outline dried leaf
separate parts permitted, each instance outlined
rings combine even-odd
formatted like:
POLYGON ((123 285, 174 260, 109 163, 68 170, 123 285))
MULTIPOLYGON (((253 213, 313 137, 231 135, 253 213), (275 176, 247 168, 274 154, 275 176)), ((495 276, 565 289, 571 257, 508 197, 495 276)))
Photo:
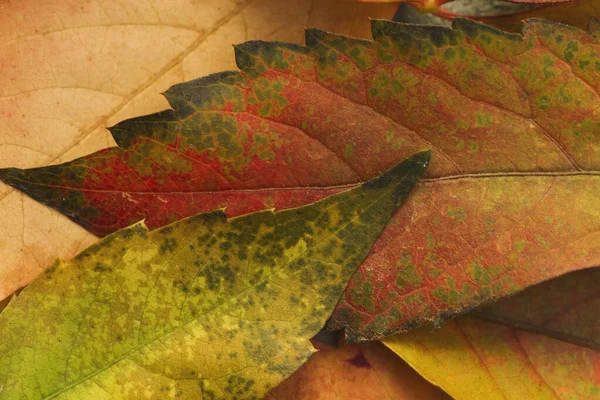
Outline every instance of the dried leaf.
POLYGON ((222 210, 201 214, 151 232, 141 223, 114 233, 68 262, 57 261, 10 303, 0 315, 0 399, 103 399, 226 398, 257 399, 303 364, 313 351, 309 339, 321 329, 350 278, 389 219, 426 168, 430 154, 422 151, 384 174, 358 187, 304 207, 276 212, 267 210, 228 220, 222 210))
POLYGON ((600 322, 597 315, 597 311, 600 307, 600 268, 591 268, 585 270, 573 272, 557 278, 533 286, 517 294, 475 311, 474 316, 510 326, 547 335, 568 342, 591 348, 600 351, 600 322))
POLYGON ((439 321, 488 301, 572 270, 600 264, 600 215, 598 173, 600 158, 598 111, 599 64, 597 24, 587 32, 543 21, 529 21, 524 37, 503 33, 467 20, 456 20, 454 30, 374 21, 375 43, 307 30, 308 48, 281 43, 249 42, 235 48, 242 73, 229 72, 174 86, 166 94, 174 110, 123 122, 111 129, 119 146, 60 166, 30 170, 0 170, 0 178, 52 207, 56 207, 99 234, 144 218, 152 227, 220 205, 233 215, 272 206, 294 206, 318 199, 349 185, 376 175, 413 152, 433 145, 433 160, 426 179, 396 215, 349 286, 330 327, 346 327, 350 341, 377 338, 430 321, 439 321))
POLYGON ((302 367, 272 391, 264 400, 329 400, 333 399, 346 400, 350 399, 373 400, 450 400, 449 396, 423 379, 401 359, 379 342, 372 342, 361 344, 342 345, 337 348, 322 342, 313 341, 314 346, 319 350, 302 367))
POLYGON ((598 371, 600 355, 597 351, 541 335, 470 317, 463 316, 447 323, 440 329, 433 330, 421 329, 384 339, 385 344, 404 359, 424 377, 444 390, 457 400, 468 399, 511 400, 532 399, 597 399, 600 392, 600 375, 598 371))
POLYGON ((598 92, 600 84, 598 24, 586 32, 543 21, 529 21, 524 36, 504 33, 467 20, 455 20, 453 29, 373 21, 375 43, 308 29, 306 47, 282 43, 250 42, 235 47, 241 72, 226 72, 175 86, 165 93, 174 110, 123 122, 111 129, 119 146, 57 167, 29 170, 0 170, 1 178, 101 234, 146 217, 150 227, 221 205, 232 215, 272 206, 294 206, 319 198, 380 173, 419 149, 433 147, 433 160, 427 176, 395 216, 346 291, 330 327, 345 328, 350 341, 377 338, 431 321, 438 322, 489 301, 573 270, 600 264, 600 185, 598 173, 600 162, 598 92))
MULTIPOLYGON (((332 7, 331 1, 291 0, 189 0, 140 2, 131 0, 61 0, 46 2, 25 0, 2 2, 0 18, 0 166, 29 168, 63 162, 115 144, 105 127, 127 118, 166 109, 169 105, 159 93, 178 82, 236 66, 230 44, 256 38, 301 42, 304 26, 315 26, 360 36, 369 34, 369 18, 391 18, 396 8, 392 5, 360 4, 332 7)), ((3 298, 38 274, 58 256, 70 257, 97 240, 71 221, 0 184, 0 297, 3 298)))

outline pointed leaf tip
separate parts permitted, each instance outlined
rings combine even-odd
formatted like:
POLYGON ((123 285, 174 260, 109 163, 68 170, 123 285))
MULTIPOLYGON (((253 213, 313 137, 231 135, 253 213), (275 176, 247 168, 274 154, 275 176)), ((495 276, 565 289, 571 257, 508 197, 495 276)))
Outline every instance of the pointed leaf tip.
MULTIPOLYGON (((27 189, 29 185, 26 185, 26 181, 18 178, 26 172, 20 168, 10 168, 6 168, 0 169, 0 181, 14 188, 28 193, 27 189)), ((34 198, 39 201, 43 201, 35 197, 34 198)))
POLYGON ((414 185, 423 175, 429 164, 431 157, 431 150, 427 150, 418 153, 406 159, 379 176, 368 181, 364 185, 365 188, 375 188, 397 186, 394 192, 396 203, 405 198, 408 193, 414 185))

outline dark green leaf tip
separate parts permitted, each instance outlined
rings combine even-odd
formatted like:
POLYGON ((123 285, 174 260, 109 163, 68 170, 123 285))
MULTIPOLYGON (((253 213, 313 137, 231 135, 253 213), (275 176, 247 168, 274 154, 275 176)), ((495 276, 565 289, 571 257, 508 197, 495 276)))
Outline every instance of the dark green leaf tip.
POLYGON ((388 187, 396 185, 395 195, 396 201, 400 201, 407 196, 413 186, 423 175, 430 162, 431 154, 431 150, 427 150, 415 154, 401 162, 381 175, 366 182, 363 186, 367 189, 388 187))

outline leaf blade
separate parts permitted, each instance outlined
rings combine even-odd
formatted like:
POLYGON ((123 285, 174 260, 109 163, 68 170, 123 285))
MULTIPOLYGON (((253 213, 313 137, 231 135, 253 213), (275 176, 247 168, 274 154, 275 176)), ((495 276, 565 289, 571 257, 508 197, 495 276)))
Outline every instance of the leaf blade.
POLYGON ((6 339, 2 344, 0 398, 78 398, 111 394, 133 399, 152 387, 154 398, 162 398, 162 393, 190 396, 245 397, 260 396, 300 366, 313 351, 308 339, 318 332, 333 309, 349 278, 365 256, 387 221, 427 166, 430 153, 421 152, 386 173, 352 190, 332 196, 310 206, 276 212, 268 210, 228 220, 222 210, 198 215, 149 233, 142 223, 114 233, 68 262, 59 260, 9 304, 0 316, 0 329, 6 339))
MULTIPOLYGON (((510 34, 466 20, 455 20, 453 29, 373 21, 374 43, 309 29, 305 46, 254 41, 235 47, 240 72, 223 73, 173 87, 166 94, 174 110, 121 123, 112 132, 123 148, 106 151, 140 153, 159 165, 163 161, 153 153, 169 148, 169 157, 180 163, 172 186, 169 173, 133 162, 140 180, 120 167, 110 183, 126 194, 133 182, 148 191, 175 186, 186 192, 216 192, 214 201, 226 201, 230 191, 245 190, 260 194, 249 202, 230 205, 261 208, 273 201, 301 202, 303 191, 290 190, 276 200, 267 192, 304 186, 312 197, 312 189, 355 184, 385 170, 406 155, 430 146, 434 155, 427 177, 396 216, 351 284, 331 326, 349 328, 349 339, 364 341, 430 321, 435 322, 567 271, 596 265, 600 262, 595 237, 600 222, 594 195, 600 160, 597 117, 599 71, 595 69, 598 37, 594 24, 586 32, 540 20, 529 20, 523 35, 510 34), (383 301, 379 309, 359 294, 376 292, 383 301), (551 261, 549 255, 567 250, 570 255, 563 265, 551 261), (570 216, 570 190, 581 193, 570 216), (456 234, 464 245, 459 249, 446 239, 456 234), (582 241, 561 242, 569 230, 582 241), (410 223, 410 231, 394 228, 394 222, 410 223), (480 234, 474 234, 465 219, 482 228, 480 234), (413 265, 403 265, 403 253, 408 253, 413 265), (188 171, 215 169, 196 177, 188 171), (533 256, 542 256, 540 263, 528 264, 533 256), (551 216, 557 220, 549 224, 544 218, 551 216)), ((89 222, 100 208, 98 221, 105 224, 113 209, 126 210, 129 204, 109 194, 89 202, 92 214, 82 213, 76 196, 72 214, 89 222)), ((56 207, 66 207, 62 199, 86 190, 93 191, 103 178, 91 169, 88 179, 71 192, 59 189, 39 197, 56 207)), ((161 225, 178 214, 144 215, 146 204, 126 218, 166 218, 152 222, 161 225)), ((56 167, 56 185, 69 180, 69 167, 56 167)), ((102 153, 77 162, 107 167, 102 153)), ((18 172, 35 184, 35 171, 18 172)))
POLYGON ((419 330, 387 338, 383 342, 402 357, 414 368, 430 381, 440 386, 455 398, 466 399, 481 396, 492 399, 517 399, 521 398, 562 399, 576 398, 591 399, 598 395, 598 378, 594 366, 598 361, 598 353, 590 349, 563 342, 544 336, 484 321, 468 316, 463 316, 447 323, 436 331, 419 330))
MULTIPOLYGON (((228 0, 219 2, 180 0, 176 3, 153 0, 151 4, 119 1, 97 2, 86 0, 75 6, 66 0, 42 5, 34 1, 7 4, 0 18, 0 61, 6 72, 0 79, 0 121, 0 167, 30 168, 65 162, 116 144, 105 127, 134 116, 168 108, 168 103, 159 94, 175 83, 236 66, 229 49, 231 44, 255 38, 301 42, 305 25, 312 25, 361 36, 369 33, 368 17, 392 18, 394 5, 349 5, 345 7, 331 7, 329 0, 313 4, 307 0, 291 0, 284 4, 275 0, 228 0), (265 21, 278 20, 281 24, 275 27, 265 21)), ((26 284, 58 256, 70 258, 99 239, 61 216, 2 184, 0 188, 0 257, 3 261, 0 270, 0 297, 4 297, 26 284), (46 229, 38 229, 37 223, 43 221, 46 229)))

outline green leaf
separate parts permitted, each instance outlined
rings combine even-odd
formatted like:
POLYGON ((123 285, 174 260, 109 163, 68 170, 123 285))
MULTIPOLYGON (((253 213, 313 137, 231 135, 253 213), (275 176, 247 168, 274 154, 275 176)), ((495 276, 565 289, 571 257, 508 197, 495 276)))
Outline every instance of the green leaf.
POLYGON ((267 210, 227 220, 223 210, 197 215, 149 233, 143 222, 116 232, 67 262, 59 260, 20 294, 0 315, 0 399, 166 399, 259 398, 304 363, 314 351, 308 339, 319 331, 332 311, 352 274, 365 257, 387 222, 429 163, 429 152, 422 152, 401 163, 386 173, 358 187, 304 207, 276 212, 267 210))

